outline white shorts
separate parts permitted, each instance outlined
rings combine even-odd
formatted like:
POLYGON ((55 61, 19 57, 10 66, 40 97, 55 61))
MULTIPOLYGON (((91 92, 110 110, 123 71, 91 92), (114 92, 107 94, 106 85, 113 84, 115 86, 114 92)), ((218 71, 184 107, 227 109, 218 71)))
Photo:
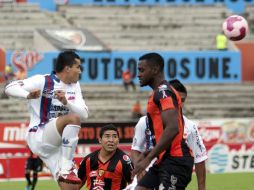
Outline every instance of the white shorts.
POLYGON ((55 180, 56 180, 56 174, 59 170, 59 162, 61 161, 61 157, 62 153, 61 148, 62 139, 56 127, 56 123, 57 117, 49 122, 44 126, 40 127, 34 132, 28 132, 26 137, 27 143, 32 152, 38 155, 43 161, 49 169, 51 172, 55 180))

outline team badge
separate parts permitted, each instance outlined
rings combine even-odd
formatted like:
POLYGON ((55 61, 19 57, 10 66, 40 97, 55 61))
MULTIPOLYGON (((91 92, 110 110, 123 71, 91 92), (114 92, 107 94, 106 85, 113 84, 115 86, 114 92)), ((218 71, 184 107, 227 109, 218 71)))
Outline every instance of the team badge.
POLYGON ((98 172, 99 176, 103 176, 105 172, 105 171, 100 169, 98 172))

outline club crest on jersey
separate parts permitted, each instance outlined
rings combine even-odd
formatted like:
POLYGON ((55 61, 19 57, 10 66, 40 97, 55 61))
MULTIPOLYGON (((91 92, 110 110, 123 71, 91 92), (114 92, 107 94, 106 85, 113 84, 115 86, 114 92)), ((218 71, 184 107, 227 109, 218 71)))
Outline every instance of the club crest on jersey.
POLYGON ((163 85, 165 84, 161 85, 158 87, 160 93, 161 91, 164 99, 165 98, 167 97, 165 90, 166 91, 168 89, 167 85, 163 85))
POLYGON ((105 172, 104 170, 100 169, 99 168, 98 174, 99 176, 103 176, 105 172))
POLYGON ((46 97, 47 98, 53 98, 54 96, 54 91, 50 89, 43 89, 42 96, 46 97))

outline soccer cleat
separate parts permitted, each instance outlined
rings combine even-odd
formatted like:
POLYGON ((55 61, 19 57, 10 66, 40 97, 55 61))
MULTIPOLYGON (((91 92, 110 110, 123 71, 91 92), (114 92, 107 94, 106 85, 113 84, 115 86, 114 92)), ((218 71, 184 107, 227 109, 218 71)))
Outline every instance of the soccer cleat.
POLYGON ((73 167, 71 170, 62 172, 60 171, 58 174, 58 181, 61 182, 69 183, 74 184, 81 184, 81 181, 77 176, 75 172, 76 169, 73 167))

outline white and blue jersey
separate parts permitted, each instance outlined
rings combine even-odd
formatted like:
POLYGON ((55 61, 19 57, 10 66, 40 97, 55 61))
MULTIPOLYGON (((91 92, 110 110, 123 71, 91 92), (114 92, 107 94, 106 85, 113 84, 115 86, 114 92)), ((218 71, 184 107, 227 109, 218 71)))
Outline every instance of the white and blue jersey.
POLYGON ((36 99, 28 99, 28 104, 30 115, 30 120, 29 129, 37 126, 41 126, 45 124, 52 119, 64 115, 71 113, 71 112, 67 106, 62 104, 59 100, 55 98, 54 92, 57 90, 62 90, 65 92, 65 96, 68 102, 70 102, 81 108, 88 109, 82 96, 81 90, 79 82, 71 84, 66 84, 59 80, 55 74, 46 75, 36 75, 26 79, 12 82, 5 88, 11 87, 15 85, 19 85, 23 89, 29 92, 36 89, 41 89, 41 96, 36 99))

